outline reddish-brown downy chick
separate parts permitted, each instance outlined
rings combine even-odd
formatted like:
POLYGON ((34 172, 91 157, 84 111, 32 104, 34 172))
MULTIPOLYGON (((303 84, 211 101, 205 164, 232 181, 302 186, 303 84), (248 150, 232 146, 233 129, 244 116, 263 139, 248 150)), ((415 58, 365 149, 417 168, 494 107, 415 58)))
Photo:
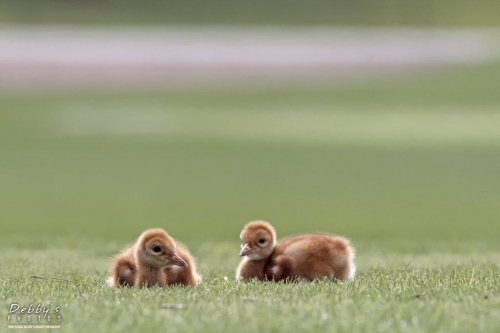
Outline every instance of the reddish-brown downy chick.
MULTIPOLYGON (((177 252, 177 246, 174 240, 162 229, 149 229, 141 234, 136 243, 114 258, 112 274, 109 280, 110 285, 114 287, 121 286, 131 286, 148 287, 157 285, 163 287, 169 284, 166 270, 173 267, 178 267, 187 268, 188 264, 177 252)), ((179 248, 183 254, 187 251, 183 248, 179 248)), ((189 258, 194 264, 194 261, 189 258)))
POLYGON ((288 237, 276 243, 276 233, 274 229, 269 223, 261 221, 247 223, 240 236, 242 244, 240 255, 244 257, 237 270, 237 278, 245 280, 256 278, 260 280, 295 280, 312 281, 316 279, 333 278, 340 280, 350 279, 355 275, 354 250, 348 239, 338 236, 323 234, 310 234, 288 237))

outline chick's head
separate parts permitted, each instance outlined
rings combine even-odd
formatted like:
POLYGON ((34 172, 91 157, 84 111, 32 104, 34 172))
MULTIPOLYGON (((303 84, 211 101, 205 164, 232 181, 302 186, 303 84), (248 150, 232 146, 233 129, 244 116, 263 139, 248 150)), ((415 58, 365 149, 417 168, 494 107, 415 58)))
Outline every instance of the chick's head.
POLYGON ((240 256, 244 256, 251 260, 259 260, 267 258, 272 254, 276 241, 276 233, 273 227, 268 222, 262 221, 254 221, 246 224, 240 235, 241 243, 241 250, 239 254, 240 256))
POLYGON ((187 263, 176 253, 176 242, 162 229, 147 229, 139 238, 137 244, 137 260, 158 269, 175 265, 179 266, 188 267, 187 263))

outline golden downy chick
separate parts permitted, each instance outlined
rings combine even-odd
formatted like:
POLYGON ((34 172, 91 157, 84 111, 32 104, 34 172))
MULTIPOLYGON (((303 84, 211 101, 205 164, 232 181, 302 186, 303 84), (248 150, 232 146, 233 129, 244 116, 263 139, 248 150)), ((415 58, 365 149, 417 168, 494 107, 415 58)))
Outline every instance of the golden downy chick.
POLYGON ((356 268, 354 262, 354 250, 347 239, 342 237, 324 234, 310 234, 288 237, 276 243, 276 234, 273 227, 268 222, 258 221, 247 224, 241 234, 242 246, 240 256, 245 256, 238 268, 237 277, 246 280, 256 277, 260 280, 267 279, 277 281, 290 279, 295 280, 311 281, 315 279, 332 278, 343 280, 351 279, 354 275, 356 268))
POLYGON ((135 246, 134 257, 137 268, 135 282, 135 286, 144 287, 156 286, 163 287, 167 285, 167 275, 163 269, 174 266, 188 267, 188 264, 177 254, 175 241, 162 229, 148 229, 139 238, 135 246))

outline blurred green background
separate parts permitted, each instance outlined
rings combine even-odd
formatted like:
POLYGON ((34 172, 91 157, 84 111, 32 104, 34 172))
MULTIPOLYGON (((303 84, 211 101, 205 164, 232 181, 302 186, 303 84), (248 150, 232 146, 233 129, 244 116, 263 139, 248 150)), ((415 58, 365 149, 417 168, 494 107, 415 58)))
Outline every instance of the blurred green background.
MULTIPOLYGON (((82 89, 39 91, 18 89, 0 91, 0 217, 2 221, 1 241, 12 246, 34 246, 46 243, 47 236, 66 237, 72 241, 79 238, 122 243, 133 241, 146 227, 162 227, 190 245, 206 241, 237 242, 241 227, 250 220, 265 219, 276 225, 279 236, 307 231, 326 231, 345 235, 357 243, 416 251, 424 244, 438 247, 439 242, 447 242, 449 248, 466 246, 500 250, 500 62, 496 59, 481 63, 456 65, 392 77, 380 76, 347 82, 324 80, 291 84, 267 82, 265 86, 221 84, 214 86, 173 87, 149 86, 138 89, 109 86, 82 89)), ((169 25, 240 25, 323 26, 446 27, 450 28, 495 27, 500 23, 500 2, 496 1, 308 1, 168 1, 3 1, 0 7, 0 21, 8 32, 10 24, 169 25)))
POLYGON ((126 241, 148 227, 163 227, 177 237, 188 241, 219 240, 237 241, 242 225, 251 219, 265 219, 274 223, 281 235, 318 230, 341 233, 360 241, 388 241, 396 238, 403 241, 454 240, 496 241, 500 235, 499 217, 500 183, 500 128, 498 83, 500 65, 458 70, 452 74, 406 82, 282 90, 229 89, 131 92, 94 92, 25 96, 2 96, 0 118, 0 196, 3 224, 2 239, 14 234, 34 237, 41 234, 67 235, 126 241), (407 133, 397 130, 418 120, 417 128, 407 133), (354 125, 362 121, 367 129, 359 131, 354 125), (339 133, 333 130, 343 126, 353 127, 339 133), (160 124, 150 132, 145 125, 160 124), (463 123, 462 129, 454 132, 452 127, 463 123), (375 129, 366 125, 374 121, 379 123, 375 129))
POLYGON ((485 26, 498 26, 500 22, 500 3, 495 0, 472 1, 468 0, 423 0, 419 1, 387 0, 370 1, 364 0, 337 1, 321 0, 314 1, 286 0, 266 1, 262 0, 254 1, 237 0, 187 1, 123 0, 118 2, 110 0, 48 0, 44 1, 18 0, 2 0, 0 7, 0 22, 7 23, 52 24, 56 23, 71 24, 170 24, 201 25, 205 24, 288 25, 391 26, 447 26, 456 27, 464 25, 485 26))

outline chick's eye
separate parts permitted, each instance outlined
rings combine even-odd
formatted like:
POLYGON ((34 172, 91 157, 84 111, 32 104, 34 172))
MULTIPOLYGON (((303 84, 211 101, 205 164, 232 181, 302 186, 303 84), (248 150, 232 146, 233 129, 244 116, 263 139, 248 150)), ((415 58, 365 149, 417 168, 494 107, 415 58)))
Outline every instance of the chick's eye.
POLYGON ((155 246, 152 248, 153 252, 157 253, 161 252, 161 247, 159 246, 155 246))
POLYGON ((263 244, 267 241, 266 240, 265 238, 261 238, 257 241, 261 244, 263 244))

